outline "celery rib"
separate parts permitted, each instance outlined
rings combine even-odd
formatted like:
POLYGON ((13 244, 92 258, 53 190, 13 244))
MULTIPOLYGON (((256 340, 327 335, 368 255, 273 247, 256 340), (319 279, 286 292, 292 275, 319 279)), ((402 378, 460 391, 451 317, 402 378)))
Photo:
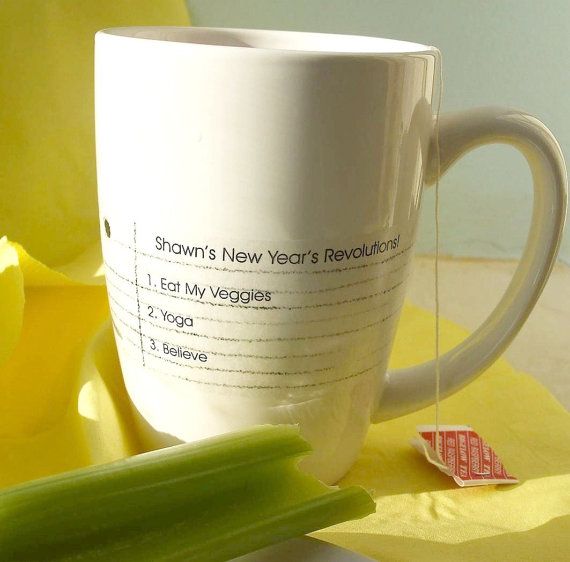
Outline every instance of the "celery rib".
POLYGON ((0 492, 0 560, 10 562, 41 560, 67 561, 112 560, 117 562, 135 560, 205 562, 223 561, 274 543, 350 519, 361 517, 374 511, 374 502, 363 489, 356 487, 339 490, 325 485, 297 468, 298 459, 311 450, 293 426, 262 426, 196 443, 176 446, 103 465, 90 467, 24 484, 0 492))

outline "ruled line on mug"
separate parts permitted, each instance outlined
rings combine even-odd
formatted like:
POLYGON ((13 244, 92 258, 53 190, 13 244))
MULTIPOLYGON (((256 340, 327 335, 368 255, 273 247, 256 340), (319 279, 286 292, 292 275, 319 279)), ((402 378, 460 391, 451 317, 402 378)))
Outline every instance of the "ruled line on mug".
POLYGON ((155 323, 147 319, 140 317, 123 307, 113 298, 114 303, 125 312, 144 323, 157 328, 177 333, 182 335, 222 341, 253 343, 291 341, 300 341, 330 337, 336 337, 353 333, 357 333, 381 324, 398 314, 402 307, 401 305, 389 314, 382 318, 376 321, 357 328, 337 332, 305 336, 282 337, 274 338, 233 338, 218 336, 214 336, 192 332, 183 331, 176 328, 155 323))
MULTIPOLYGON (((377 281, 400 271, 408 266, 409 262, 404 262, 404 263, 393 269, 380 275, 361 280, 356 281, 335 286, 308 290, 271 290, 271 294, 300 295, 306 295, 324 293, 353 287, 377 281)), ((246 287, 241 287, 225 286, 221 287, 221 289, 237 291, 243 291, 250 290, 246 287)), ((110 268, 113 273, 120 276, 120 274, 115 270, 106 261, 105 266, 110 268)), ((254 290, 264 290, 262 289, 258 289, 254 287, 254 290)))
MULTIPOLYGON (((266 355, 235 353, 228 353, 217 351, 193 348, 189 348, 176 343, 183 349, 200 353, 230 357, 237 357, 276 360, 293 359, 300 359, 318 357, 338 354, 338 349, 330 350, 321 352, 305 354, 298 354, 276 355, 277 354, 266 355)), ((130 325, 121 318, 115 311, 111 310, 113 324, 117 330, 115 319, 119 321, 124 326, 139 335, 138 330, 130 325)), ((121 334, 120 337, 133 345, 138 346, 139 344, 130 338, 121 334)), ((378 352, 384 350, 391 342, 387 342, 374 350, 378 352)), ((145 334, 142 335, 148 339, 157 339, 145 334)), ((181 365, 183 366, 192 367, 192 365, 181 365)))
POLYGON ((241 385, 222 383, 214 383, 210 381, 205 381, 195 380, 172 373, 157 370, 151 367, 150 369, 158 373, 177 378, 190 382, 213 386, 244 389, 260 390, 291 389, 311 388, 335 384, 336 383, 343 382, 355 378, 375 369, 380 366, 382 362, 381 361, 350 375, 328 381, 321 381, 313 383, 307 383, 296 385, 241 385))
MULTIPOLYGON (((182 363, 146 350, 145 353, 147 357, 151 357, 182 367, 209 371, 258 375, 284 376, 291 375, 303 375, 329 371, 334 369, 335 365, 320 368, 301 371, 256 371, 245 369, 230 369, 210 367, 186 363, 182 363)), ((354 360, 360 360, 383 350, 384 346, 380 348, 376 348, 372 351, 357 358, 354 360)), ((129 338, 125 339, 134 346, 138 346, 138 343, 129 338)), ((155 339, 148 336, 144 336, 149 339, 155 339)), ((195 348, 192 351, 199 353, 195 348)), ((203 353, 211 353, 204 350, 203 353)), ((189 348, 184 348, 189 351, 189 348)))
MULTIPOLYGON (((379 321, 350 330, 333 334, 327 334, 303 337, 283 338, 257 339, 241 338, 242 339, 221 338, 217 338, 228 341, 245 341, 249 342, 276 341, 286 341, 306 339, 314 339, 323 337, 343 335, 348 333, 360 331, 369 327, 383 322, 392 317, 400 311, 403 306, 399 306, 397 309, 379 321)), ((151 326, 161 329, 178 333, 184 335, 203 337, 202 335, 189 332, 161 324, 156 323, 141 317, 142 322, 151 326)), ((121 304, 110 294, 109 299, 113 301, 114 305, 131 316, 138 319, 138 315, 129 310, 121 304)), ((387 302, 377 308, 384 308, 391 303, 387 302)), ((194 316, 191 318, 199 318, 194 316)), ((371 312, 369 310, 365 312, 371 312)))
MULTIPOLYGON (((292 290, 288 291, 274 290, 270 291, 274 294, 284 294, 297 295, 295 294, 303 295, 324 293, 353 287, 373 282, 398 272, 405 268, 409 262, 406 262, 401 265, 385 273, 380 276, 378 275, 367 279, 344 284, 336 286, 312 290, 306 290, 296 291, 292 290)), ((235 290, 241 290, 240 288, 235 290)))
POLYGON ((137 319, 138 317, 139 333, 141 334, 140 341, 140 348, 142 359, 142 363, 145 367, 145 360, 142 336, 141 318, 140 311, 140 305, 138 277, 137 266, 137 224, 135 221, 133 224, 133 240, 134 262, 134 270, 136 294, 136 298, 138 314, 137 319))
POLYGON ((239 324, 252 325, 277 326, 296 324, 314 323, 325 322, 330 322, 369 313, 384 308, 390 304, 390 300, 386 302, 368 307, 367 309, 335 316, 328 316, 323 318, 313 319, 294 320, 275 322, 260 322, 241 320, 221 320, 199 316, 193 316, 194 319, 200 320, 218 322, 223 322, 239 324))
POLYGON ((297 371, 257 371, 246 369, 235 369, 208 367, 202 365, 188 364, 184 364, 147 351, 145 355, 182 367, 211 372, 230 373, 252 375, 277 376, 283 376, 306 375, 326 372, 334 370, 335 366, 330 366, 313 369, 297 371))
POLYGON ((366 300, 389 293, 403 284, 410 274, 408 274, 399 282, 385 290, 368 295, 360 297, 327 303, 319 303, 295 306, 278 306, 274 305, 268 306, 241 305, 229 303, 218 303, 193 299, 174 294, 161 291, 135 283, 131 280, 119 273, 106 262, 105 263, 106 269, 125 282, 144 290, 163 296, 189 302, 205 305, 230 308, 238 308, 250 310, 298 310, 312 308, 317 308, 347 304, 366 300))
MULTIPOLYGON (((339 320, 373 312, 373 311, 382 309, 389 305, 390 300, 380 304, 371 306, 363 310, 334 316, 329 316, 313 319, 291 320, 274 322, 266 321, 262 321, 234 320, 208 317, 191 314, 193 319, 219 323, 226 323, 242 325, 277 326, 296 324, 314 323, 339 320)), ((132 300, 133 296, 122 289, 116 284, 109 279, 106 279, 107 285, 113 286, 113 290, 132 300)), ((160 305, 149 303, 151 302, 141 300, 141 303, 150 306, 160 308, 160 305)), ((122 309, 127 310, 111 295, 108 291, 108 296, 116 302, 122 309)), ((184 315, 190 314, 189 312, 169 311, 175 314, 184 315)))
MULTIPOLYGON (((242 325, 277 326, 296 324, 315 323, 329 321, 333 321, 353 317, 364 314, 369 314, 374 311, 384 308, 390 304, 390 300, 380 304, 371 306, 363 310, 334 316, 327 316, 322 318, 280 321, 276 322, 264 321, 235 320, 215 318, 204 316, 191 315, 193 319, 219 323, 226 323, 242 325)), ((116 284, 109 279, 106 280, 107 285, 112 286, 114 290, 126 297, 132 300, 133 296, 122 289, 116 284)), ((150 303, 150 302, 141 300, 140 302, 145 305, 160 308, 160 305, 150 303)), ((128 310, 124 307, 108 292, 109 298, 114 300, 123 310, 128 310)), ((190 312, 183 312, 169 310, 174 314, 181 315, 186 315, 190 312)))
POLYGON ((145 367, 149 370, 159 374, 193 383, 209 386, 229 388, 240 389, 263 390, 288 389, 292 390, 294 389, 311 388, 329 385, 349 380, 355 378, 375 369, 381 365, 383 361, 378 362, 357 372, 351 374, 340 378, 312 383, 306 383, 295 385, 255 385, 233 384, 200 380, 182 376, 177 374, 160 370, 149 366, 145 367))
MULTIPOLYGON (((312 274, 335 273, 377 266, 388 262, 408 252, 412 249, 413 245, 411 244, 399 252, 383 260, 371 263, 349 266, 338 268, 314 270, 277 270, 255 269, 239 269, 199 264, 166 258, 159 256, 137 249, 137 255, 146 257, 163 262, 204 269, 224 272, 237 273, 270 274, 286 275, 299 274, 312 274)), ((132 251, 134 250, 130 245, 117 239, 111 238, 110 240, 116 244, 132 251)))

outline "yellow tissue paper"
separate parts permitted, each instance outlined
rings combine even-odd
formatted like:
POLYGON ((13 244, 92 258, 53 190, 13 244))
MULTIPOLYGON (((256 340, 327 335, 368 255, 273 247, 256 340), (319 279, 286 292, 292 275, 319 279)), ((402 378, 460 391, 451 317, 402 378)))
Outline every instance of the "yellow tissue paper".
POLYGON ((0 394, 0 486, 96 462, 102 462, 137 452, 136 438, 121 434, 120 408, 99 369, 116 369, 118 362, 112 346, 107 346, 103 357, 97 352, 100 339, 91 337, 110 316, 104 287, 86 286, 104 284, 99 238, 94 149, 93 78, 94 34, 101 28, 125 25, 189 25, 188 16, 184 0, 3 0, 0 4, 0 123, 0 158, 3 167, 0 176, 0 394), (93 432, 94 409, 101 415, 93 432))
POLYGON ((129 25, 187 25, 189 21, 184 0, 1 0, 0 6, 0 158, 3 167, 0 176, 0 235, 19 242, 36 258, 50 266, 67 264, 97 242, 98 226, 94 148, 93 87, 93 50, 94 34, 102 28, 129 25))
MULTIPOLYGON (((117 459, 140 451, 110 327, 108 304, 103 282, 98 237, 93 146, 92 81, 92 35, 100 28, 121 25, 188 23, 183 0, 2 0, 0 7, 0 123, 0 159, 3 167, 0 183, 0 487, 81 466, 117 459)), ((417 424, 433 422, 433 408, 372 427, 360 458, 340 485, 358 483, 372 490, 378 505, 377 513, 361 521, 346 523, 321 531, 316 536, 384 561, 417 560, 567 560, 570 555, 570 416, 533 377, 517 372, 501 359, 478 380, 442 403, 442 422, 473 425, 501 456, 509 470, 522 480, 519 486, 459 489, 408 445, 417 424)), ((391 365, 401 367, 431 358, 433 349, 433 315, 408 304, 403 311, 391 365)), ((450 348, 467 334, 451 322, 442 321, 442 348, 450 348)))
MULTIPOLYGON (((497 452, 510 472, 520 478, 520 485, 459 488, 451 479, 429 464, 409 443, 418 424, 434 423, 435 411, 433 407, 371 427, 362 454, 342 484, 347 485, 357 482, 372 490, 377 504, 377 512, 358 522, 348 522, 316 534, 319 538, 356 550, 381 561, 484 560, 548 561, 569 560, 570 549, 570 415, 548 391, 529 375, 517 371, 501 358, 477 380, 441 403, 441 423, 471 425, 497 452)), ((391 362, 393 367, 406 366, 433 358, 433 314, 407 305, 400 323, 391 362)), ((444 319, 441 324, 443 350, 449 349, 466 337, 467 331, 444 319)))
POLYGON ((0 241, 0 358, 0 365, 10 356, 19 338, 22 325, 24 298, 23 276, 19 266, 18 253, 8 242, 5 236, 0 241))

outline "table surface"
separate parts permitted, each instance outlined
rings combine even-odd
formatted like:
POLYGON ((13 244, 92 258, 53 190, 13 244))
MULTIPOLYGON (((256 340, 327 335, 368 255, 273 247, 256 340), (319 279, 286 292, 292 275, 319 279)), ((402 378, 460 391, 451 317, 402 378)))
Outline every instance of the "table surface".
MULTIPOLYGON (((526 323, 504 355, 517 369, 532 375, 551 391, 566 408, 570 410, 570 267, 559 262, 555 267, 542 295, 526 323)), ((442 315, 472 331, 483 321, 500 298, 508 284, 517 265, 515 261, 470 260, 451 258, 440 258, 440 306, 442 315)), ((414 268, 408 294, 413 303, 433 311, 434 307, 434 257, 415 257, 414 268)))

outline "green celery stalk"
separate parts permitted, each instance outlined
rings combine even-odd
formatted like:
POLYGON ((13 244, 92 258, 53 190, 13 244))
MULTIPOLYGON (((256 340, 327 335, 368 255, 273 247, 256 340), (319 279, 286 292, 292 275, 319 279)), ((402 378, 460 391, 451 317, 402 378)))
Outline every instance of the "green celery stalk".
POLYGON ((272 544, 347 520, 362 517, 374 511, 374 502, 360 486, 341 489, 328 487, 313 477, 298 470, 299 458, 311 450, 294 426, 261 426, 191 444, 180 445, 139 455, 111 463, 78 470, 42 479, 0 491, 0 561, 64 560, 155 561, 223 561, 272 544))

